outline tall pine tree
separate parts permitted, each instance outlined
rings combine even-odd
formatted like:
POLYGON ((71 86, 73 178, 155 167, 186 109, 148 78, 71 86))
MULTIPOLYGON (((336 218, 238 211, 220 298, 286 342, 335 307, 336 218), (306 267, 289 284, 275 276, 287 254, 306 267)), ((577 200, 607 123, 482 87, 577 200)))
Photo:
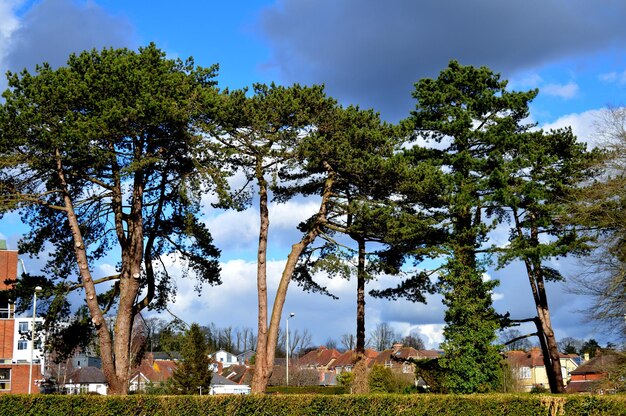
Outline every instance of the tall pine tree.
POLYGON ((451 392, 466 393, 495 390, 500 382, 501 370, 495 332, 499 327, 499 321, 492 306, 491 292, 498 282, 484 280, 486 257, 481 253, 489 231, 497 222, 499 211, 492 203, 493 189, 491 178, 494 171, 506 161, 502 157, 505 138, 523 129, 522 121, 528 114, 528 103, 537 92, 510 92, 506 90, 506 82, 485 67, 475 68, 452 61, 437 79, 424 79, 416 83, 413 95, 417 102, 416 109, 412 113, 416 137, 439 143, 440 150, 433 150, 429 156, 447 175, 447 188, 444 195, 448 220, 449 238, 442 246, 447 258, 440 277, 440 283, 446 307, 443 349, 445 353, 440 365, 447 370, 446 386, 451 392))

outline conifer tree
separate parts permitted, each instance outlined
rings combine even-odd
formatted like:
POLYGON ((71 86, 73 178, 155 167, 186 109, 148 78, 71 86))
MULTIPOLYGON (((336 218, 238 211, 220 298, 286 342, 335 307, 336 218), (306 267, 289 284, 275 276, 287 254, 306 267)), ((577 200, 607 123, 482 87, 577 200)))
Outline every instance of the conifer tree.
POLYGON ((495 390, 499 386, 501 372, 495 331, 501 326, 492 305, 491 293, 497 282, 484 279, 486 259, 483 249, 490 229, 497 223, 501 210, 492 204, 494 189, 491 177, 505 161, 502 156, 505 139, 525 128, 521 121, 528 115, 528 103, 537 92, 510 92, 506 90, 506 82, 488 69, 461 65, 452 60, 447 68, 435 79, 423 79, 416 83, 413 95, 417 103, 412 115, 416 136, 439 143, 439 150, 433 149, 428 156, 446 175, 446 189, 444 193, 449 237, 441 247, 447 257, 440 276, 440 285, 446 306, 443 348, 445 352, 440 365, 447 371, 446 386, 450 391, 464 393, 495 390))
POLYGON ((171 384, 170 388, 173 394, 199 394, 201 389, 208 394, 212 376, 212 369, 209 368, 210 362, 208 355, 208 343, 205 334, 197 323, 193 323, 185 332, 180 341, 180 351, 181 358, 171 378, 171 384))

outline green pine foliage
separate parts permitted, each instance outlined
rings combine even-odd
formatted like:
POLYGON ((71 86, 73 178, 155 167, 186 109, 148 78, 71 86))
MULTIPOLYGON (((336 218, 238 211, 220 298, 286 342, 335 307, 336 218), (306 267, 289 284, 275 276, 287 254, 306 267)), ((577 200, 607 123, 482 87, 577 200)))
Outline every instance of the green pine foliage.
POLYGON ((205 335, 198 324, 193 323, 184 334, 180 342, 180 351, 181 359, 170 380, 170 390, 172 394, 200 394, 200 387, 206 395, 209 391, 212 375, 212 371, 209 367, 210 361, 208 357, 208 343, 205 335))
POLYGON ((448 371, 447 387, 451 392, 466 393, 495 390, 499 385, 501 372, 495 332, 499 323, 491 303, 491 292, 498 282, 483 280, 486 256, 482 254, 489 232, 499 221, 503 211, 492 202, 497 186, 492 179, 506 162, 503 150, 509 137, 528 127, 522 124, 528 113, 527 103, 536 95, 536 91, 522 92, 510 92, 506 90, 506 83, 486 67, 476 68, 451 61, 447 69, 441 72, 437 79, 423 79, 416 83, 413 95, 418 102, 410 120, 414 123, 415 136, 439 144, 437 150, 411 149, 408 153, 417 162, 428 161, 440 166, 446 177, 446 191, 443 196, 447 219, 449 238, 441 246, 447 258, 440 275, 440 286, 447 308, 445 320, 442 367, 448 371))

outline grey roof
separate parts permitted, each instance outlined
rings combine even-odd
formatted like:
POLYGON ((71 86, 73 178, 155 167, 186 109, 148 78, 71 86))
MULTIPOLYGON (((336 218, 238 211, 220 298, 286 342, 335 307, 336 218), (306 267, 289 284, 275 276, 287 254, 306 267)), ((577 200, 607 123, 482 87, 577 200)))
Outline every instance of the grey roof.
POLYGON ((212 386, 221 385, 236 385, 238 384, 222 376, 217 374, 213 374, 212 376, 210 385, 212 386))
POLYGON ((67 378, 69 384, 70 379, 72 384, 106 384, 106 379, 101 369, 94 367, 82 367, 74 370, 67 378))

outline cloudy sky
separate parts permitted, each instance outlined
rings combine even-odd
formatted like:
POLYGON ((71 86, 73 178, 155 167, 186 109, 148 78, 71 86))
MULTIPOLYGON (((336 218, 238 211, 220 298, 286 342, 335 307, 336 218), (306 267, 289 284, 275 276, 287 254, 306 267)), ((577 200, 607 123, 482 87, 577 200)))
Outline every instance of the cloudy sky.
MULTIPOLYGON (((411 97, 412 84, 422 77, 435 77, 451 58, 475 66, 487 65, 510 81, 511 89, 540 88, 540 94, 532 105, 532 118, 545 128, 571 125, 581 140, 592 142, 594 118, 605 105, 624 105, 626 73, 626 3, 615 0, 528 0, 524 1, 404 0, 250 0, 243 2, 189 0, 175 3, 161 0, 144 1, 0 0, 0 71, 33 70, 38 63, 63 64, 70 53, 99 47, 137 47, 153 41, 172 57, 194 57, 198 65, 220 64, 220 87, 239 88, 257 82, 326 84, 327 92, 343 103, 375 108, 387 120, 396 121, 406 117, 414 104, 411 97)), ((223 286, 203 289, 200 297, 193 290, 193 282, 178 279, 178 300, 171 310, 189 322, 255 327, 256 317, 254 262, 258 224, 256 208, 241 213, 207 211, 207 221, 222 252, 223 286)), ((338 280, 326 282, 339 301, 304 292, 292 285, 284 312, 296 312, 290 328, 309 328, 316 345, 354 330, 355 282, 338 280)), ((418 331, 432 348, 442 340, 443 312, 440 298, 433 295, 425 305, 367 299, 367 328, 385 320, 401 332, 418 331)), ((548 286, 557 337, 595 338, 605 343, 611 337, 585 319, 586 298, 570 294, 563 284, 548 286)), ((315 209, 315 201, 297 201, 271 208, 269 280, 276 284, 289 246, 298 236, 294 226, 315 209)), ((502 281, 494 294, 494 303, 499 312, 510 311, 515 319, 533 316, 533 303, 522 266, 516 264, 502 270, 489 270, 488 277, 502 281)), ((0 234, 14 247, 24 229, 16 215, 9 215, 0 222, 0 234)), ((579 266, 570 260, 553 263, 567 275, 575 274, 579 266)), ((371 289, 393 284, 391 278, 371 283, 371 289)), ((36 267, 36 260, 24 259, 28 267, 36 267)), ((102 263, 99 272, 104 273, 112 266, 102 263)), ((0 78, 0 90, 6 89, 6 81, 0 78)))

